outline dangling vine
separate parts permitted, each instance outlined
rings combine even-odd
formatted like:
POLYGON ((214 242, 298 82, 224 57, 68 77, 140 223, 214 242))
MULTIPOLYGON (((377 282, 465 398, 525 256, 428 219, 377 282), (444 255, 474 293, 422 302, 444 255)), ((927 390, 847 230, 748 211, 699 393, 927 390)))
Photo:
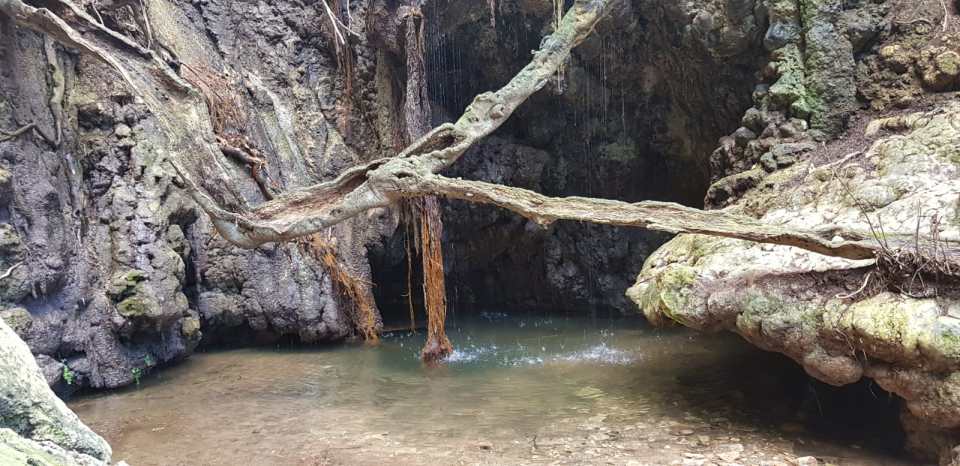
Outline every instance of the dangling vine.
POLYGON ((422 359, 426 362, 436 362, 448 356, 453 350, 452 345, 445 333, 446 299, 445 282, 441 240, 442 234, 442 226, 439 201, 436 196, 427 196, 422 199, 423 205, 420 219, 421 223, 420 236, 422 252, 424 280, 424 298, 428 318, 427 339, 421 354, 422 359))
POLYGON ((350 272, 347 268, 337 257, 334 247, 319 234, 315 234, 305 238, 302 243, 305 248, 313 257, 321 262, 332 278, 335 289, 353 306, 352 319, 362 338, 369 344, 377 344, 379 340, 379 334, 377 328, 377 316, 372 296, 369 291, 370 287, 368 283, 356 278, 356 274, 350 272))
MULTIPOLYGON (((564 0, 554 0, 553 23, 554 32, 555 31, 559 30, 564 12, 564 0)), ((563 92, 565 69, 566 65, 565 62, 561 62, 557 69, 557 94, 562 94, 563 92)))

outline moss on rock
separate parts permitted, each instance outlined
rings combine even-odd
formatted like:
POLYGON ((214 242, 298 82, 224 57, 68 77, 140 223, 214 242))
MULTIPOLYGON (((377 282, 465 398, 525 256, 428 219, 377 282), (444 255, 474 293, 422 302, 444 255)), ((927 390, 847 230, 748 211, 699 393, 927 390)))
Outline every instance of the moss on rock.
POLYGON ((25 335, 32 325, 32 317, 26 309, 17 307, 0 310, 0 318, 8 325, 19 335, 21 336, 25 335))

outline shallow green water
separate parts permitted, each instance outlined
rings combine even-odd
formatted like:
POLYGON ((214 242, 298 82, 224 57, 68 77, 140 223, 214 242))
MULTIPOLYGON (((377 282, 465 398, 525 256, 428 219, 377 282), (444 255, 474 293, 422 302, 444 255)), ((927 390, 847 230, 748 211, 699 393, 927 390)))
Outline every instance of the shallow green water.
POLYGON ((116 457, 134 465, 203 464, 329 464, 333 463, 510 464, 568 459, 572 463, 612 462, 661 464, 684 450, 706 454, 730 443, 746 447, 740 460, 759 455, 799 455, 805 447, 843 459, 850 464, 877 464, 874 456, 848 447, 849 440, 825 443, 804 433, 784 434, 778 427, 796 421, 804 403, 796 391, 796 371, 776 356, 758 352, 731 335, 699 336, 688 332, 651 330, 639 320, 523 316, 488 313, 451 321, 449 334, 458 350, 442 367, 424 367, 418 359, 423 333, 398 332, 384 336, 381 346, 345 345, 316 348, 260 348, 203 353, 148 377, 139 388, 77 399, 70 405, 83 419, 112 443, 116 457))

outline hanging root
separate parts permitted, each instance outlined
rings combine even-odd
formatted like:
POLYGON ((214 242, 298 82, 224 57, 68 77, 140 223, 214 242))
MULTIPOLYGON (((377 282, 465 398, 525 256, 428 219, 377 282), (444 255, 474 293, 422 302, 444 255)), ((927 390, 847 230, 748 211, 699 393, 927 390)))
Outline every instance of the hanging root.
POLYGON ((370 285, 357 278, 338 260, 334 248, 317 233, 306 238, 302 244, 314 257, 322 262, 333 280, 338 291, 352 303, 354 324, 366 342, 373 344, 379 343, 379 335, 377 327, 377 317, 372 297, 369 291, 370 285))
MULTIPOLYGON (((923 215, 918 206, 917 226, 912 249, 907 247, 892 248, 879 236, 877 241, 881 246, 877 254, 877 267, 881 281, 885 287, 914 298, 926 298, 938 296, 942 291, 956 290, 960 285, 960 269, 955 256, 949 251, 947 242, 940 238, 940 228, 941 218, 935 212, 932 216, 930 226, 930 235, 927 239, 921 236, 920 226, 923 215)), ((879 227, 882 234, 882 222, 879 227)))
POLYGON ((237 94, 233 85, 226 79, 204 65, 191 65, 181 62, 181 69, 189 72, 184 74, 184 78, 191 84, 199 90, 207 105, 214 133, 221 136, 229 132, 238 132, 245 127, 249 119, 243 108, 241 96, 237 94))
POLYGON ((54 148, 59 148, 62 138, 62 124, 64 112, 63 107, 63 101, 65 93, 65 76, 56 53, 55 42, 49 35, 44 35, 44 46, 45 54, 49 69, 51 95, 49 101, 50 110, 54 121, 54 135, 48 138, 45 136, 54 148))
POLYGON ((409 311, 410 327, 411 332, 416 332, 416 324, 415 309, 413 299, 412 283, 413 267, 413 254, 410 242, 410 229, 407 228, 405 240, 407 271, 407 299, 409 311))
POLYGON ((191 66, 182 63, 182 68, 191 72, 184 77, 200 91, 207 105, 217 144, 222 154, 248 166, 251 176, 257 184, 265 199, 272 200, 279 190, 279 186, 271 180, 267 168, 267 159, 260 150, 256 148, 242 132, 246 128, 249 118, 243 107, 241 96, 234 90, 234 86, 226 79, 202 65, 191 66))
POLYGON ((423 200, 423 207, 421 219, 421 239, 424 275, 424 294, 428 319, 428 331, 427 340, 421 354, 422 359, 428 363, 436 362, 448 356, 453 350, 451 343, 445 333, 446 298, 444 272, 441 240, 442 230, 439 202, 435 196, 426 196, 423 200))
POLYGON ((153 45, 153 32, 149 17, 147 3, 143 0, 138 0, 140 13, 139 17, 134 11, 134 16, 137 20, 145 37, 145 41, 146 43, 145 48, 152 49, 153 45))
MULTIPOLYGON (((564 0, 554 0, 554 15, 553 22, 554 32, 560 28, 564 10, 564 0)), ((560 63, 557 69, 556 79, 557 93, 558 95, 563 93, 565 67, 565 63, 560 63)))

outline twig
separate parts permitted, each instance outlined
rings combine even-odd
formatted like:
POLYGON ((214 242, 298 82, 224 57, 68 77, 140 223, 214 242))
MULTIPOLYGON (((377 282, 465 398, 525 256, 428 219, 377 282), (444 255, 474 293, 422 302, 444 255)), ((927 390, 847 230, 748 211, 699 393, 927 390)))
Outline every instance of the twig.
POLYGON ((854 297, 858 295, 865 290, 867 286, 872 275, 873 271, 867 272, 867 274, 863 283, 859 289, 852 293, 846 295, 842 295, 838 294, 836 297, 839 299, 849 299, 854 297))
POLYGON ((340 43, 345 45, 346 41, 339 29, 338 24, 339 22, 327 3, 328 1, 324 0, 320 2, 323 6, 329 18, 334 31, 336 37, 340 43))
POLYGON ((59 148, 62 140, 63 114, 64 114, 63 101, 65 94, 65 77, 57 56, 54 39, 48 35, 44 35, 44 47, 46 59, 49 67, 50 85, 50 97, 48 102, 54 122, 54 135, 52 141, 44 135, 44 138, 48 140, 54 148, 59 148))
POLYGON ((915 234, 915 251, 917 255, 920 255, 920 228, 922 216, 922 208, 919 201, 917 203, 917 220, 915 234))
POLYGON ((91 3, 90 6, 97 18, 97 19, 101 25, 104 25, 104 21, 102 16, 98 10, 95 4, 96 3, 91 3))
POLYGON ((829 168, 833 169, 833 167, 840 168, 848 161, 854 157, 862 154, 862 151, 856 151, 845 155, 844 157, 839 160, 826 164, 820 167, 824 169, 829 168))
POLYGON ((266 170, 267 160, 259 155, 256 150, 244 142, 241 142, 241 147, 236 147, 232 145, 224 138, 217 136, 216 139, 221 152, 225 155, 238 160, 248 165, 251 171, 251 175, 254 180, 267 200, 272 200, 275 196, 271 188, 272 187, 266 170))
POLYGON ((940 4, 942 8, 943 12, 942 31, 946 31, 948 27, 949 19, 950 14, 946 3, 944 0, 940 0, 940 4))
POLYGON ((3 142, 11 140, 19 136, 36 127, 35 122, 32 122, 10 132, 0 130, 0 142, 3 142))
POLYGON ((143 0, 139 0, 142 18, 143 18, 147 45, 145 46, 149 49, 152 49, 153 39, 152 27, 150 21, 147 10, 147 3, 143 0))
POLYGON ((23 264, 23 261, 22 261, 15 264, 8 269, 4 274, 0 275, 0 280, 6 279, 8 277, 19 267, 23 264))

